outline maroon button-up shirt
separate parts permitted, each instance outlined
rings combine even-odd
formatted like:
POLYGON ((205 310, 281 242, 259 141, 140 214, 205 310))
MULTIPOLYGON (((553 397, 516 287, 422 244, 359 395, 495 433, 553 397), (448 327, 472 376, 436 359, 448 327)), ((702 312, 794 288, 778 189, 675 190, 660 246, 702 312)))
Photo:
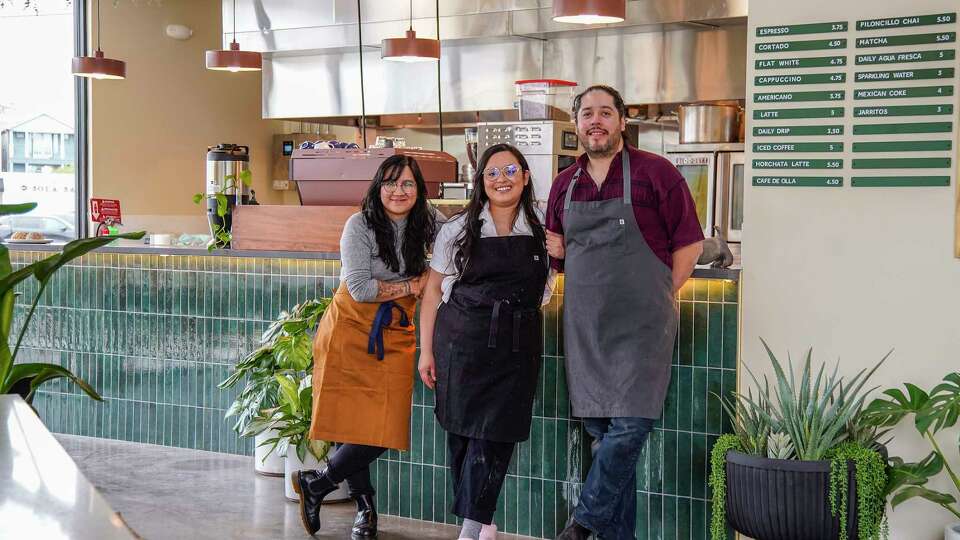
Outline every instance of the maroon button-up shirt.
MULTIPOLYGON (((696 206, 683 176, 668 160, 658 155, 627 146, 630 156, 633 212, 645 241, 656 256, 662 260, 667 267, 672 269, 672 253, 680 248, 705 239, 697 215, 696 206)), ((546 217, 546 229, 563 235, 563 208, 565 196, 577 168, 584 169, 572 195, 572 201, 599 201, 623 197, 622 157, 619 153, 612 162, 606 177, 599 189, 587 171, 588 156, 584 152, 575 164, 558 174, 551 187, 546 217)), ((563 271, 563 261, 551 259, 552 268, 563 271)))

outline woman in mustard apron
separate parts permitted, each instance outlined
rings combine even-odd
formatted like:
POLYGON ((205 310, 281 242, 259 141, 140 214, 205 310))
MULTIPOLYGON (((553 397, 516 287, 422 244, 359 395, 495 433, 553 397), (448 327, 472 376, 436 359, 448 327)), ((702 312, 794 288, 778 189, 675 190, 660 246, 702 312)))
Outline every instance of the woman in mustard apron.
POLYGON ((302 523, 311 536, 321 527, 319 513, 322 500, 346 479, 351 496, 357 503, 358 513, 352 532, 352 538, 371 538, 377 535, 377 517, 368 466, 388 448, 406 450, 408 445, 416 338, 413 321, 423 273, 427 270, 427 251, 436 230, 436 216, 427 202, 426 186, 415 159, 397 154, 385 160, 379 168, 362 203, 360 212, 348 218, 341 239, 341 282, 321 321, 314 343, 313 404, 310 439, 343 442, 323 470, 301 470, 292 476, 293 487, 300 497, 302 523))

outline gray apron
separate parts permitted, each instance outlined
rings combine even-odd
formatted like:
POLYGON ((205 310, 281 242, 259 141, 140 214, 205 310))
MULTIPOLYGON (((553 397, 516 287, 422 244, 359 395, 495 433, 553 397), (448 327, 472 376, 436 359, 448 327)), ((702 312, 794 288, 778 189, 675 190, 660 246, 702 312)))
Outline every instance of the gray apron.
POLYGON ((671 364, 678 325, 678 311, 673 289, 671 270, 653 252, 644 240, 633 212, 629 153, 625 145, 622 152, 623 178, 623 198, 600 201, 571 201, 574 188, 583 170, 577 170, 567 190, 564 204, 565 272, 563 322, 567 382, 574 415, 580 417, 641 417, 655 419, 660 417, 671 376, 671 364))

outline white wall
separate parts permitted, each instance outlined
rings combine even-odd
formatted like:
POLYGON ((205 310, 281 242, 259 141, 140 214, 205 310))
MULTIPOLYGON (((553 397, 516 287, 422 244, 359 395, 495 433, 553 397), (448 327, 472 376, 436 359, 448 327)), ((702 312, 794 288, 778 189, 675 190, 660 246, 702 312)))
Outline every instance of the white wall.
MULTIPOLYGON (((872 381, 886 388, 910 381, 930 389, 946 372, 960 370, 960 259, 953 258, 956 208, 956 178, 950 188, 850 188, 849 153, 844 188, 750 187, 746 188, 742 286, 742 363, 763 374, 771 370, 758 338, 764 337, 780 356, 790 351, 795 358, 811 345, 817 360, 841 363, 841 372, 850 375, 877 362, 892 347, 896 351, 872 381)), ((802 1, 751 1, 749 34, 748 89, 753 81, 755 26, 760 25, 848 20, 853 29, 858 19, 955 12, 960 5, 952 0, 920 0, 910 3, 893 0, 808 0, 802 1)), ((893 539, 912 540, 939 540, 952 515, 930 503, 913 500, 890 512, 893 539)), ((928 447, 908 428, 900 428, 890 448, 892 454, 916 460, 928 453, 928 447)), ((957 431, 942 437, 957 466, 957 431)), ((927 26, 879 33, 929 33, 947 29, 927 26)), ((853 81, 846 82, 848 131, 851 121, 853 81)), ((851 30, 846 52, 851 63, 856 50, 851 30)), ((913 85, 958 84, 954 81, 919 81, 913 85)), ((747 147, 751 146, 752 119, 747 124, 747 147)), ((815 51, 776 57, 825 55, 815 51)), ((788 126, 822 121, 779 121, 788 126)), ((899 69, 900 65, 848 69, 899 69)), ((823 39, 824 35, 792 37, 788 39, 823 39)), ((947 487, 946 481, 939 481, 933 487, 947 487)), ((939 48, 957 48, 956 42, 939 48)), ((796 106, 828 106, 821 103, 796 106)), ((903 49, 890 47, 883 53, 903 49)), ((804 90, 823 89, 812 85, 804 90)), ((830 71, 810 69, 797 72, 830 71)))

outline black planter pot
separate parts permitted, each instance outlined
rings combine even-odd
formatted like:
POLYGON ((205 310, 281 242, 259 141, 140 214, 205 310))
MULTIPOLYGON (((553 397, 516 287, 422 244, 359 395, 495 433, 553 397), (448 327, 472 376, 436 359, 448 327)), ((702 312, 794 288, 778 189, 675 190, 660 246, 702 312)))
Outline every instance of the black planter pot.
MULTIPOLYGON (((839 538, 840 528, 839 519, 831 514, 829 497, 830 481, 830 461, 776 460, 729 451, 726 460, 727 491, 726 506, 727 521, 735 530, 756 540, 827 540, 839 538)), ((852 540, 858 539, 855 469, 852 462, 848 464, 847 523, 847 539, 852 540)))

